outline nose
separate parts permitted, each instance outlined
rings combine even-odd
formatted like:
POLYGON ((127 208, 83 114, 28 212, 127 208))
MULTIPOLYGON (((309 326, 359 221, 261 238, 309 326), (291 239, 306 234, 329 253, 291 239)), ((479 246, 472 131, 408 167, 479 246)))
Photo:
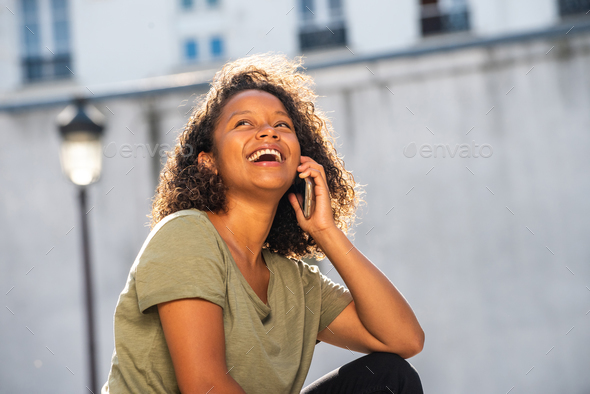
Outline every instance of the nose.
POLYGON ((280 140, 280 136, 279 134, 274 128, 269 125, 266 125, 261 128, 257 134, 257 138, 262 139, 269 136, 273 139, 278 140, 280 140))

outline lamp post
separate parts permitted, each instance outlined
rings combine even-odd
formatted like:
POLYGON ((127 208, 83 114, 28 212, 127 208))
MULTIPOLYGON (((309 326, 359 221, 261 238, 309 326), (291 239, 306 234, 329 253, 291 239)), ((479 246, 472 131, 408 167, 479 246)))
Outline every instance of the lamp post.
POLYGON ((94 309, 87 214, 87 186, 99 179, 102 165, 101 156, 102 151, 101 144, 101 138, 104 128, 104 115, 94 107, 87 104, 84 99, 78 98, 58 115, 57 121, 59 130, 62 138, 60 160, 63 172, 69 178, 71 182, 78 186, 83 258, 83 268, 85 291, 86 319, 87 323, 88 361, 90 384, 89 388, 93 393, 98 394, 96 367, 95 334, 94 329, 94 309))

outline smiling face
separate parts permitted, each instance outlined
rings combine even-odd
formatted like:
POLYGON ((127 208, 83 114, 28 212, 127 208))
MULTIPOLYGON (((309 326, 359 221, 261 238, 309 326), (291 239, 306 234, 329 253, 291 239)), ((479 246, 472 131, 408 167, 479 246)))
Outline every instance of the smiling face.
POLYGON ((203 152, 199 153, 199 161, 209 159, 213 161, 230 193, 247 193, 251 195, 262 190, 270 191, 275 190, 280 197, 285 193, 292 183, 296 173, 296 169, 300 162, 300 146, 294 128, 293 123, 281 101, 272 94, 257 90, 247 90, 237 94, 228 101, 221 112, 213 137, 218 157, 213 158, 211 154, 203 152))

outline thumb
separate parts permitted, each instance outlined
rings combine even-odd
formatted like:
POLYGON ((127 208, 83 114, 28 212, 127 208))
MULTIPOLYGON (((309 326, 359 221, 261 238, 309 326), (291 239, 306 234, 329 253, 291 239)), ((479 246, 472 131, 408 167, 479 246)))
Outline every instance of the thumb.
POLYGON ((301 219, 303 215, 303 213, 298 201, 297 196, 293 193, 288 193, 288 198, 296 214, 297 219, 301 219))

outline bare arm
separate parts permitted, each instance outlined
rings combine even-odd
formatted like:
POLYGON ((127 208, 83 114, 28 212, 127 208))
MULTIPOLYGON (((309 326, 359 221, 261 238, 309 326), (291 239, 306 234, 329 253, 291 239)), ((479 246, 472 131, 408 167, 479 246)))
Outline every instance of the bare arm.
POLYGON ((342 347, 355 347, 357 351, 365 352, 382 351, 395 353, 405 358, 413 357, 423 349, 424 333, 411 308, 403 296, 382 272, 376 267, 359 251, 354 247, 341 230, 334 228, 322 234, 315 234, 314 238, 337 270, 349 289, 354 300, 329 326, 330 330, 324 330, 318 334, 318 339, 342 347))
POLYGON ((329 190, 327 185, 325 172, 322 166, 309 157, 301 156, 301 164, 297 169, 302 177, 312 176, 315 185, 316 207, 310 219, 305 218, 294 194, 289 194, 288 197, 295 211, 299 225, 305 231, 310 234, 335 267, 349 289, 354 301, 329 325, 330 330, 324 330, 318 334, 318 339, 342 347, 354 347, 360 351, 380 351, 396 353, 405 358, 413 357, 423 349, 424 333, 411 308, 403 296, 382 272, 354 247, 343 232, 337 227, 334 221, 329 190))
POLYGON ((206 393, 212 394, 217 393, 245 394, 245 392, 233 378, 227 373, 225 357, 225 340, 223 322, 222 307, 201 298, 186 298, 158 304, 158 310, 165 337, 172 360, 179 389, 183 394, 206 393))

